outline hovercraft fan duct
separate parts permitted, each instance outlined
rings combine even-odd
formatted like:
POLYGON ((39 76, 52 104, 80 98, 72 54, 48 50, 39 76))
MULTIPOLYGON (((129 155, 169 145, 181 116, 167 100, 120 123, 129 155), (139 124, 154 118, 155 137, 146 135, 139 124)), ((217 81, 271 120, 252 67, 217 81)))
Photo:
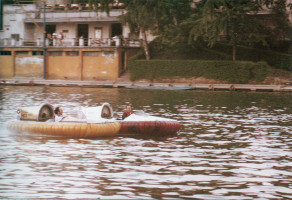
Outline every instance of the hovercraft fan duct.
POLYGON ((54 115, 54 110, 52 105, 48 104, 44 104, 40 106, 38 106, 24 107, 20 109, 17 110, 18 115, 18 119, 22 120, 33 121, 47 121, 48 119, 52 119, 54 115))

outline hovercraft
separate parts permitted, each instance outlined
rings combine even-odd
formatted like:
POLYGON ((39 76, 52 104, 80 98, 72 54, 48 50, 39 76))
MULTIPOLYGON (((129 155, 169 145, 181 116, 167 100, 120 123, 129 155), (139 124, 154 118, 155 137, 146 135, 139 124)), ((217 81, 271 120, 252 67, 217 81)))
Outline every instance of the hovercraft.
POLYGON ((124 120, 113 118, 113 110, 109 103, 105 103, 100 106, 92 107, 82 107, 71 110, 71 115, 65 117, 59 122, 54 122, 53 118, 54 116, 54 107, 49 104, 45 104, 35 107, 26 107, 17 110, 18 115, 17 120, 8 123, 7 128, 12 131, 34 133, 50 135, 72 138, 91 138, 102 137, 125 136, 163 136, 174 135, 179 131, 181 127, 178 121, 166 118, 151 116, 141 111, 135 112, 124 120))

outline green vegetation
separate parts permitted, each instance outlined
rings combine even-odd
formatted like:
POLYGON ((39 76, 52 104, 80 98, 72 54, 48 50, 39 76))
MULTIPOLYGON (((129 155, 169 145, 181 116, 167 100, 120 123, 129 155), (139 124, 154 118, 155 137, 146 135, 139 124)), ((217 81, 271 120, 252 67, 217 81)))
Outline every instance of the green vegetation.
POLYGON ((186 24, 191 27, 189 35, 189 43, 203 39, 211 47, 219 41, 222 33, 228 31, 228 43, 232 45, 233 49, 232 55, 234 60, 236 60, 237 48, 238 45, 244 43, 259 43, 266 44, 265 36, 262 32, 264 27, 262 21, 252 13, 255 13, 259 11, 261 7, 260 3, 256 1, 246 0, 247 1, 229 0, 220 0, 216 1, 210 0, 205 0, 197 4, 197 10, 194 14, 193 13, 187 21, 186 19, 186 24))
POLYGON ((184 77, 200 77, 202 76, 206 78, 213 79, 223 80, 234 83, 246 83, 250 80, 262 81, 265 79, 268 65, 264 62, 256 62, 258 63, 243 61, 237 61, 195 60, 151 60, 149 61, 132 58, 128 67, 130 71, 132 81, 140 79, 148 79, 150 80, 167 78, 184 77))
POLYGON ((123 2, 126 10, 125 14, 121 16, 122 23, 129 26, 132 36, 137 37, 140 35, 142 36, 142 44, 144 51, 146 61, 151 59, 149 50, 149 46, 147 38, 147 32, 151 32, 152 34, 157 35, 162 34, 166 26, 177 26, 185 19, 190 15, 191 11, 191 0, 185 0, 181 1, 173 0, 122 0, 119 2, 123 2))
MULTIPOLYGON (((289 37, 289 33, 288 18, 286 14, 286 0, 272 1, 259 1, 247 0, 243 1, 233 0, 202 0, 196 3, 196 7, 191 9, 184 13, 183 17, 179 18, 179 23, 166 23, 172 16, 176 20, 179 15, 174 15, 176 8, 173 0, 161 0, 153 1, 149 0, 139 1, 145 6, 149 5, 149 2, 156 4, 152 18, 155 22, 156 26, 152 32, 158 36, 156 40, 150 44, 148 50, 144 51, 145 57, 138 56, 132 59, 128 66, 130 70, 132 80, 143 79, 148 79, 153 80, 158 79, 182 77, 203 77, 211 79, 223 80, 234 83, 247 83, 251 81, 261 82, 267 77, 267 69, 271 67, 283 70, 292 71, 292 56, 288 53, 289 51, 276 52, 272 50, 273 44, 283 41, 289 37), (269 27, 256 13, 266 6, 270 6, 273 16, 269 27), (158 5, 170 6, 171 12, 168 13, 164 11, 162 16, 157 14, 162 7, 158 5), (221 40, 222 32, 224 37, 223 44, 221 40), (138 59, 146 59, 147 61, 138 59)), ((186 1, 185 6, 187 7, 189 1, 186 1)))
MULTIPOLYGON (((262 49, 247 47, 241 46, 237 48, 237 56, 238 60, 245 61, 251 61, 256 62, 263 61, 267 62, 270 66, 274 68, 286 70, 288 71, 292 71, 292 55, 290 54, 281 53, 270 50, 262 50, 262 49)), ((211 49, 217 52, 225 53, 228 55, 232 50, 232 46, 226 44, 218 43, 211 49)))
POLYGON ((272 66, 274 68, 282 69, 286 71, 292 71, 292 55, 277 53, 270 50, 263 50, 254 48, 238 46, 238 61, 232 61, 232 56, 228 53, 232 52, 232 45, 230 45, 219 43, 210 48, 206 46, 194 47, 179 45, 172 48, 165 45, 161 45, 160 39, 158 38, 150 44, 150 49, 152 53, 152 60, 148 61, 144 60, 143 52, 132 58, 128 66, 130 71, 132 80, 145 79, 153 80, 157 79, 186 77, 204 77, 206 78, 227 81, 231 83, 247 83, 250 81, 254 81, 261 82, 266 78, 268 66, 272 66))
POLYGON ((231 83, 247 83, 250 81, 262 82, 266 77, 268 72, 269 66, 287 71, 288 74, 292 69, 292 56, 288 54, 282 54, 269 50, 239 46, 238 49, 238 61, 233 61, 230 52, 232 52, 232 45, 222 43, 218 43, 211 48, 201 45, 196 47, 192 47, 180 44, 171 48, 168 46, 160 44, 162 39, 158 38, 150 44, 151 55, 153 59, 149 61, 144 60, 143 50, 136 56, 132 58, 128 66, 130 71, 132 80, 145 79, 153 80, 158 79, 199 77, 227 81, 231 83))

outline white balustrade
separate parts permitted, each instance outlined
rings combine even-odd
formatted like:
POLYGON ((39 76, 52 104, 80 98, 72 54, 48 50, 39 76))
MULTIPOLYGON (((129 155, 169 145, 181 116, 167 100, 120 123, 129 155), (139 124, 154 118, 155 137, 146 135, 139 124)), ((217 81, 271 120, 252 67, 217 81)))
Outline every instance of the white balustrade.
POLYGON ((83 38, 79 38, 79 46, 84 46, 84 39, 83 38))
POLYGON ((11 38, 11 46, 16 46, 16 42, 15 38, 11 38))
MULTIPOLYGON (((117 37, 109 38, 98 39, 90 38, 86 38, 80 37, 79 39, 75 38, 65 38, 65 39, 61 41, 60 39, 54 37, 52 38, 46 38, 45 42, 47 47, 55 47, 59 46, 68 47, 72 47, 77 46, 82 47, 89 46, 87 47, 93 46, 91 47, 101 46, 105 47, 110 46, 114 46, 119 47, 124 46, 135 47, 139 47, 140 45, 139 41, 135 40, 126 40, 128 39, 123 40, 120 38, 116 36, 117 37)), ((42 38, 38 38, 34 40, 33 39, 29 39, 19 38, 18 42, 15 38, 5 38, 0 41, 1 42, 0 46, 34 46, 41 47, 43 46, 43 42, 42 38)))

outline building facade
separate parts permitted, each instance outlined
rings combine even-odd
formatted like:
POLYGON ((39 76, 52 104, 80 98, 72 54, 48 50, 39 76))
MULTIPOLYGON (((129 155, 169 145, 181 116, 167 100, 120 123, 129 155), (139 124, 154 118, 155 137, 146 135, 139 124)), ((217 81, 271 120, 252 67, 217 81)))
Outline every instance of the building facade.
POLYGON ((109 13, 101 12, 94 8, 90 8, 88 4, 69 4, 66 0, 52 1, 52 0, 45 3, 2 5, 2 29, 0 32, 0 78, 27 77, 33 77, 51 79, 84 80, 110 80, 115 81, 126 69, 127 60, 138 51, 140 47, 139 37, 131 36, 128 28, 120 23, 119 17, 124 11, 120 4, 113 7, 109 13))

